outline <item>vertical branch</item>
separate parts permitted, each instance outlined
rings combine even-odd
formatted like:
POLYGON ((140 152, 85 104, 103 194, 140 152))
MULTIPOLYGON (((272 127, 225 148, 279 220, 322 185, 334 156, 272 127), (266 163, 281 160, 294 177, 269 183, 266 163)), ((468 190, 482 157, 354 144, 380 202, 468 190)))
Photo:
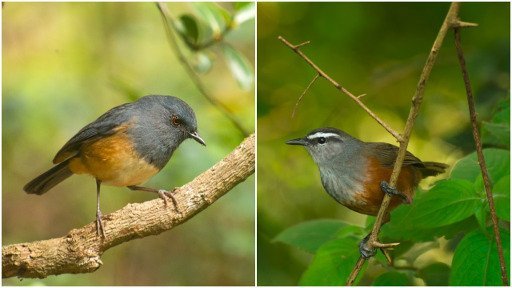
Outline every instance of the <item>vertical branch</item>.
MULTIPOLYGON (((457 19, 460 6, 461 3, 453 2, 450 7, 436 38, 421 74, 420 79, 417 85, 415 93, 412 99, 412 104, 400 143, 400 147, 389 183, 391 187, 395 187, 398 177, 400 173, 408 144, 414 123, 419 111, 423 98, 426 83, 429 78, 432 69, 437 58, 438 52, 441 47, 448 30, 457 19)), ((389 195, 385 194, 373 228, 367 243, 368 248, 384 247, 377 239, 385 215, 391 199, 389 195)), ((347 285, 352 285, 360 271, 366 259, 361 256, 355 266, 347 281, 347 285)))
POLYGON ((164 23, 165 32, 172 49, 175 51, 180 62, 201 94, 229 120, 240 132, 245 138, 250 134, 237 119, 233 115, 228 107, 209 94, 201 80, 194 70, 193 66, 188 61, 178 44, 176 37, 172 29, 176 30, 175 25, 171 18, 168 10, 164 3, 157 2, 157 7, 164 23))
POLYGON ((489 205, 493 228, 499 259, 503 285, 508 286, 508 280, 501 239, 499 231, 498 223, 491 186, 491 182, 483 154, 481 142, 477 124, 477 115, 475 109, 475 105, 468 73, 467 70, 464 56, 461 44, 460 31, 460 26, 454 27, 455 45, 460 66, 466 90, 473 136, 475 142, 478 159, 483 178, 486 195, 489 205))

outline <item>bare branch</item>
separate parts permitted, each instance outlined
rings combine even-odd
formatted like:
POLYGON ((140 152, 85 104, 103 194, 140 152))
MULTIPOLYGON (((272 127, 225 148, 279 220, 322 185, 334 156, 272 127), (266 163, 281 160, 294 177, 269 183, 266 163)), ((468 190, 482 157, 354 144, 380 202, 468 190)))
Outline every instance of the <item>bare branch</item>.
POLYGON ((478 130, 477 117, 473 95, 461 43, 460 32, 460 27, 464 27, 459 25, 454 29, 455 45, 465 86, 472 128, 473 137, 475 142, 478 160, 482 173, 486 195, 489 204, 491 217, 493 225, 493 230, 497 247, 500 265, 502 282, 504 286, 508 286, 508 279, 501 238, 500 236, 498 223, 492 191, 491 183, 484 156, 482 150, 482 144, 478 130))
POLYGON ((297 101, 293 110, 291 118, 294 118, 295 114, 299 104, 303 97, 310 88, 312 85, 320 76, 319 74, 316 74, 312 81, 310 82, 306 88, 302 93, 297 101))
POLYGON ((335 81, 328 75, 322 70, 299 49, 305 43, 309 43, 309 40, 303 43, 295 46, 281 36, 277 38, 290 48, 307 62, 312 68, 318 72, 318 74, 327 80, 337 89, 348 96, 354 101, 362 108, 383 127, 391 134, 396 138, 398 142, 402 142, 402 136, 394 130, 386 123, 382 120, 372 111, 356 96, 343 87, 335 81))
POLYGON ((67 273, 88 273, 97 270, 102 264, 100 257, 107 250, 122 243, 138 238, 159 234, 185 222, 210 205, 237 185, 254 173, 255 165, 255 137, 253 133, 241 143, 238 147, 222 160, 187 184, 175 190, 174 193, 180 212, 176 213, 172 205, 166 206, 160 198, 140 203, 129 204, 116 212, 103 216, 106 238, 97 237, 94 222, 80 228, 71 230, 66 236, 52 239, 26 243, 7 245, 2 247, 2 273, 4 279, 14 276, 28 278, 44 278, 50 275, 55 275, 67 273))
MULTIPOLYGON (((400 144, 400 147, 391 177, 389 185, 395 187, 401 170, 410 137, 414 123, 419 111, 423 98, 426 83, 429 78, 432 69, 437 58, 438 53, 441 47, 445 37, 449 29, 457 21, 460 3, 454 2, 451 5, 435 40, 423 69, 412 100, 412 104, 404 130, 403 136, 403 140, 400 144)), ((370 248, 375 247, 382 223, 391 199, 389 195, 385 194, 373 228, 367 243, 370 248)), ((353 284, 365 260, 363 257, 360 257, 347 281, 347 285, 353 284)))
MULTIPOLYGON (((175 51, 180 62, 201 94, 229 120, 241 133, 246 138, 249 134, 249 133, 238 120, 233 115, 229 108, 210 94, 195 71, 192 65, 185 56, 178 43, 175 35, 172 30, 176 31, 175 25, 165 3, 158 2, 157 5, 164 24, 165 31, 171 48, 175 51)), ((217 40, 209 44, 210 45, 215 44, 217 40)))

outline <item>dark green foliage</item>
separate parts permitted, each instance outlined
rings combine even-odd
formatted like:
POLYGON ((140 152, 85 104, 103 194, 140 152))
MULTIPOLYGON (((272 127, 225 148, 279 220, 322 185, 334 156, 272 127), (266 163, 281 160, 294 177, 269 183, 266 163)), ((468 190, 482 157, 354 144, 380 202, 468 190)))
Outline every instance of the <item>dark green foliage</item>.
POLYGON ((376 278, 374 282, 372 284, 375 286, 409 286, 413 285, 413 284, 410 278, 405 274, 397 272, 388 272, 382 274, 376 278))
MULTIPOLYGON (((501 277, 496 245, 490 221, 490 214, 476 152, 473 152, 458 161, 454 166, 448 179, 438 181, 429 191, 419 191, 411 205, 403 205, 391 212, 391 221, 382 228, 381 238, 391 241, 405 241, 405 247, 398 248, 394 256, 399 258, 406 252, 416 258, 427 251, 421 250, 415 252, 413 244, 434 242, 439 236, 448 239, 464 236, 455 248, 455 253, 451 267, 441 263, 434 263, 418 269, 415 276, 424 280, 427 285, 501 285, 501 277)), ((302 223, 287 229, 277 236, 275 240, 297 247, 314 254, 313 259, 299 281, 299 285, 343 285, 359 256, 357 245, 364 235, 370 231, 374 221, 369 221, 366 229, 333 220, 316 220, 302 223)), ((507 265, 509 265, 510 237, 508 226, 510 219, 510 151, 502 149, 489 148, 482 150, 493 186, 492 189, 498 218, 508 228, 500 230, 507 265)), ((391 271, 380 275, 371 283, 376 286, 400 286, 413 284, 411 275, 396 271, 391 271)), ((386 263, 383 259, 376 258, 379 263, 386 263)), ((497 110, 498 115, 503 110, 497 110)), ((495 115, 492 119, 500 118, 495 115)), ((504 126, 509 126, 508 121, 504 126)))
MULTIPOLYGON (((463 286, 498 286, 502 284, 496 244, 495 239, 490 227, 486 232, 478 229, 466 235, 459 244, 456 249, 452 264, 452 272, 450 278, 450 285, 463 286)), ((501 229, 500 233, 503 246, 503 251, 507 265, 507 275, 510 275, 510 231, 501 229)))

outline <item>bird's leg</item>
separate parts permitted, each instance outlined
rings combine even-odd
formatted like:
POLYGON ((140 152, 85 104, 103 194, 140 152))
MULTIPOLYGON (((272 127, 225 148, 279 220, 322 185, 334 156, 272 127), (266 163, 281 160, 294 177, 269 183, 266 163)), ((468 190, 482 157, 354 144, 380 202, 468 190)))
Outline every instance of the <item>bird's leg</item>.
POLYGON ((167 198, 170 198, 173 203, 175 210, 179 213, 180 213, 177 202, 172 193, 177 189, 175 188, 170 191, 169 191, 162 189, 157 189, 132 185, 134 186, 126 186, 131 190, 144 191, 148 192, 157 193, 159 196, 159 198, 163 199, 165 205, 167 206, 167 198))
POLYGON ((411 202, 409 198, 403 193, 399 191, 394 187, 391 187, 389 183, 385 181, 381 181, 380 186, 381 190, 385 193, 391 196, 398 196, 404 200, 404 202, 409 203, 411 202))
POLYGON ((100 192, 101 180, 96 179, 97 193, 97 202, 96 221, 96 227, 97 235, 103 237, 101 238, 105 238, 104 226, 103 225, 101 217, 102 217, 102 214, 100 210, 100 192))

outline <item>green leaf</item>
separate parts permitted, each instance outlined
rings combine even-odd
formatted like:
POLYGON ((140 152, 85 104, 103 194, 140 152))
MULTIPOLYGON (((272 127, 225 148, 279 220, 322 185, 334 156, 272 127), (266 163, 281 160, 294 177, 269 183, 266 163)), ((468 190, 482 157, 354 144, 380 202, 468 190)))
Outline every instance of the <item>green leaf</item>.
POLYGON ((235 5, 235 10, 236 12, 234 18, 235 25, 239 25, 247 21, 255 18, 255 14, 256 6, 254 2, 240 2, 235 5), (244 4, 240 5, 238 5, 242 3, 244 4))
POLYGON ((382 274, 378 276, 372 284, 374 286, 411 286, 414 284, 413 283, 409 277, 405 274, 393 271, 391 272, 387 272, 382 274))
POLYGON ((422 278, 425 282, 427 286, 448 286, 449 282, 450 271, 451 267, 444 263, 438 262, 429 265, 423 268, 418 271, 418 277, 422 278))
MULTIPOLYGON (((510 152, 503 149, 489 148, 487 149, 483 149, 483 153, 491 180, 494 182, 506 175, 510 175, 510 152)), ((464 179, 474 183, 481 174, 480 165, 479 167, 476 151, 459 160, 452 170, 450 178, 464 179)))
MULTIPOLYGON (((311 263, 301 277, 298 285, 305 286, 321 286, 344 285, 354 266, 359 257, 358 245, 359 239, 355 237, 349 237, 345 238, 332 240, 319 247, 311 263)), ((364 274, 364 270, 367 266, 364 266, 359 275, 364 274)))
POLYGON ((179 17, 178 21, 176 21, 176 26, 177 30, 187 44, 192 44, 193 45, 197 44, 199 36, 199 26, 198 22, 194 16, 189 14, 185 14, 179 17))
POLYGON ((507 101, 500 102, 490 122, 483 121, 481 127, 482 143, 484 144, 498 146, 505 148, 510 147, 510 101, 508 98, 507 101))
POLYGON ((481 130, 482 136, 482 143, 484 144, 497 146, 502 147, 508 147, 510 144, 510 125, 507 123, 498 123, 482 122, 481 130))
MULTIPOLYGON (((498 217, 504 220, 510 221, 510 174, 501 178, 493 187, 493 196, 495 204, 496 212, 498 217)), ((485 204, 488 206, 488 203, 485 204)))
POLYGON ((191 4, 198 12, 201 16, 209 25, 213 32, 213 35, 215 38, 220 37, 221 34, 231 22, 232 18, 231 14, 226 10, 217 4, 210 2, 195 2, 191 4))
POLYGON ((477 208, 474 213, 475 217, 477 220, 480 227, 483 231, 486 231, 487 230, 487 226, 489 215, 489 207, 487 202, 482 202, 477 208))
POLYGON ((322 245, 326 242, 335 238, 338 231, 342 228, 347 226, 347 224, 337 220, 324 219, 320 220, 315 220, 301 223, 286 229, 275 237, 273 241, 281 242, 304 250, 313 254, 322 245))
POLYGON ((211 68, 213 64, 211 59, 206 53, 200 52, 196 52, 198 53, 194 53, 191 63, 195 71, 202 74, 206 73, 211 70, 211 68))
POLYGON ((457 179, 445 180, 440 181, 426 193, 426 196, 416 200, 415 203, 416 208, 413 214, 409 215, 411 223, 420 228, 431 228, 443 226, 458 222, 471 216, 474 212, 480 202, 480 199, 474 190, 472 183, 465 180, 457 179))
POLYGON ((252 87, 254 76, 254 70, 252 66, 245 56, 227 44, 223 44, 223 51, 227 62, 232 74, 236 80, 238 84, 242 89, 247 91, 251 89, 252 87))
MULTIPOLYGON (((492 232, 486 233, 480 229, 468 234, 464 237, 456 248, 452 263, 452 272, 450 276, 450 285, 463 286, 497 286, 502 285, 500 269, 496 245, 492 232)), ((508 231, 501 229, 500 233, 503 250, 507 267, 507 275, 510 275, 510 235, 508 231)))
MULTIPOLYGON (((479 226, 474 217, 470 217, 452 224, 430 228, 425 228, 417 225, 415 216, 419 210, 427 210, 433 207, 420 207, 426 204, 428 205, 432 205, 423 199, 428 198, 431 191, 426 191, 428 192, 417 193, 411 205, 401 205, 391 212, 391 221, 382 227, 381 233, 382 239, 388 239, 393 242, 398 241, 408 241, 425 242, 434 240, 438 236, 443 236, 449 239, 465 231, 469 231, 479 226)), ((439 213, 443 213, 441 210, 439 213)))

